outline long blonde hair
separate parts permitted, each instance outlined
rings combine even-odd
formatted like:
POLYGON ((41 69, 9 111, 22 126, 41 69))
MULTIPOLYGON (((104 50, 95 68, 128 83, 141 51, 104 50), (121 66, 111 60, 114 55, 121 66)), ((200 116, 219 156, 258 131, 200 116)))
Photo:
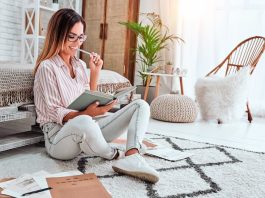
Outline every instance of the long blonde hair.
POLYGON ((48 25, 47 33, 43 49, 41 53, 38 57, 36 63, 33 73, 35 75, 41 62, 44 60, 48 59, 58 54, 62 48, 64 43, 67 38, 67 36, 71 29, 77 22, 81 22, 82 23, 84 28, 84 33, 86 28, 86 24, 83 18, 77 13, 74 10, 66 8, 65 9, 61 9, 54 13, 49 22, 48 25))

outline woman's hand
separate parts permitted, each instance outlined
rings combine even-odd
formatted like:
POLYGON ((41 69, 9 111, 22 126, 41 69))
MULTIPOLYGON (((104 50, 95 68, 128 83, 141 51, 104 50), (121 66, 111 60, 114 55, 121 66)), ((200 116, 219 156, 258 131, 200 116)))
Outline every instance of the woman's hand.
POLYGON ((106 105, 102 106, 98 106, 99 104, 100 103, 96 102, 88 106, 82 113, 83 114, 90 115, 88 116, 94 117, 100 115, 102 115, 109 111, 111 109, 112 109, 115 104, 117 104, 117 100, 115 100, 106 105))
POLYGON ((109 111, 111 109, 112 109, 115 104, 117 104, 117 101, 119 100, 114 100, 108 104, 104 106, 98 106, 99 104, 100 103, 96 102, 90 105, 83 111, 75 112, 71 112, 66 115, 63 119, 64 122, 66 122, 70 119, 72 119, 76 117, 76 116, 83 115, 88 115, 92 117, 99 116, 97 115, 102 115, 109 111))
POLYGON ((92 52, 90 56, 89 65, 91 73, 96 74, 98 74, 102 68, 103 64, 103 61, 97 53, 92 52))
POLYGON ((92 52, 90 56, 89 64, 90 70, 90 89, 93 90, 97 90, 97 83, 99 78, 99 74, 101 70, 103 65, 103 61, 98 54, 97 54, 93 52, 92 52))

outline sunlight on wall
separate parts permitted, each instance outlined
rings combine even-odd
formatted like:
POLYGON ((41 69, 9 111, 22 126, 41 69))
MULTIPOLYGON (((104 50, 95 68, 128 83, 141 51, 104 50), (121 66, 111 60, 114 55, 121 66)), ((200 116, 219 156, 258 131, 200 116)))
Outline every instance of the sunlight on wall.
MULTIPOLYGON (((146 0, 141 2, 142 10, 147 11, 155 11, 162 15, 164 21, 175 22, 170 28, 176 34, 185 40, 185 44, 174 46, 174 62, 179 66, 188 69, 188 73, 187 78, 184 78, 184 84, 185 94, 194 97, 194 85, 197 79, 204 76, 215 66, 222 61, 233 48, 241 41, 249 37, 256 35, 265 36, 265 0, 146 0), (172 11, 172 2, 177 3, 177 8, 172 11), (177 14, 177 19, 171 19, 177 14)), ((253 85, 251 92, 251 102, 255 103, 257 99, 261 100, 265 110, 264 100, 265 98, 265 66, 265 52, 251 78, 261 83, 253 85)))
MULTIPOLYGON (((249 37, 257 35, 264 36, 265 34, 265 0, 179 0, 179 16, 181 19, 181 36, 185 39, 185 44, 182 53, 182 65, 187 66, 189 71, 189 79, 185 83, 185 93, 193 97, 194 93, 194 85, 197 79, 203 76, 224 59, 227 54, 241 41, 249 37)), ((251 85, 250 104, 257 104, 258 100, 265 100, 265 91, 264 87, 265 79, 264 77, 265 73, 265 53, 264 53, 251 78, 261 83, 251 85)), ((262 107, 265 109, 264 101, 262 107)))
POLYGON ((208 6, 212 3, 209 3, 213 0, 181 0, 179 1, 180 17, 195 18, 199 16, 201 16, 207 12, 208 8, 207 10, 208 6))

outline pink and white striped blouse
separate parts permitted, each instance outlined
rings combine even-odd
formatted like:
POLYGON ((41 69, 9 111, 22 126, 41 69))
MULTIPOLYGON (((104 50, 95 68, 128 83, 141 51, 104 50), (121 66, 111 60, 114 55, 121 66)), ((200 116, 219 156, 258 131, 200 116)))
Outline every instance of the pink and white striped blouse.
POLYGON ((71 61, 75 75, 75 79, 71 77, 69 69, 63 60, 59 55, 57 55, 49 59, 42 61, 36 73, 34 83, 34 100, 36 107, 37 117, 37 121, 41 126, 46 123, 50 122, 54 122, 63 125, 63 118, 70 112, 75 111, 66 108, 69 104, 77 98, 85 89, 89 89, 89 77, 86 68, 86 64, 78 58, 72 58, 71 61))

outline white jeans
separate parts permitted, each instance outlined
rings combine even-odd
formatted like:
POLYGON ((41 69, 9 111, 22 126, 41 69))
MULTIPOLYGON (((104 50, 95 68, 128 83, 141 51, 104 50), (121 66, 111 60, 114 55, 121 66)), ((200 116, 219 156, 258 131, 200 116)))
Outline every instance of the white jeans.
POLYGON ((83 152, 92 156, 99 156, 108 159, 113 159, 116 153, 114 148, 109 145, 110 142, 118 137, 122 134, 127 131, 127 141, 126 150, 134 148, 140 149, 144 135, 147 129, 149 120, 150 112, 149 106, 144 100, 136 100, 126 106, 112 115, 100 119, 96 121, 87 115, 78 116, 70 120, 62 126, 55 123, 47 123, 42 126, 45 138, 45 147, 50 155, 55 158, 65 160, 72 159, 78 155, 83 151, 83 152))

